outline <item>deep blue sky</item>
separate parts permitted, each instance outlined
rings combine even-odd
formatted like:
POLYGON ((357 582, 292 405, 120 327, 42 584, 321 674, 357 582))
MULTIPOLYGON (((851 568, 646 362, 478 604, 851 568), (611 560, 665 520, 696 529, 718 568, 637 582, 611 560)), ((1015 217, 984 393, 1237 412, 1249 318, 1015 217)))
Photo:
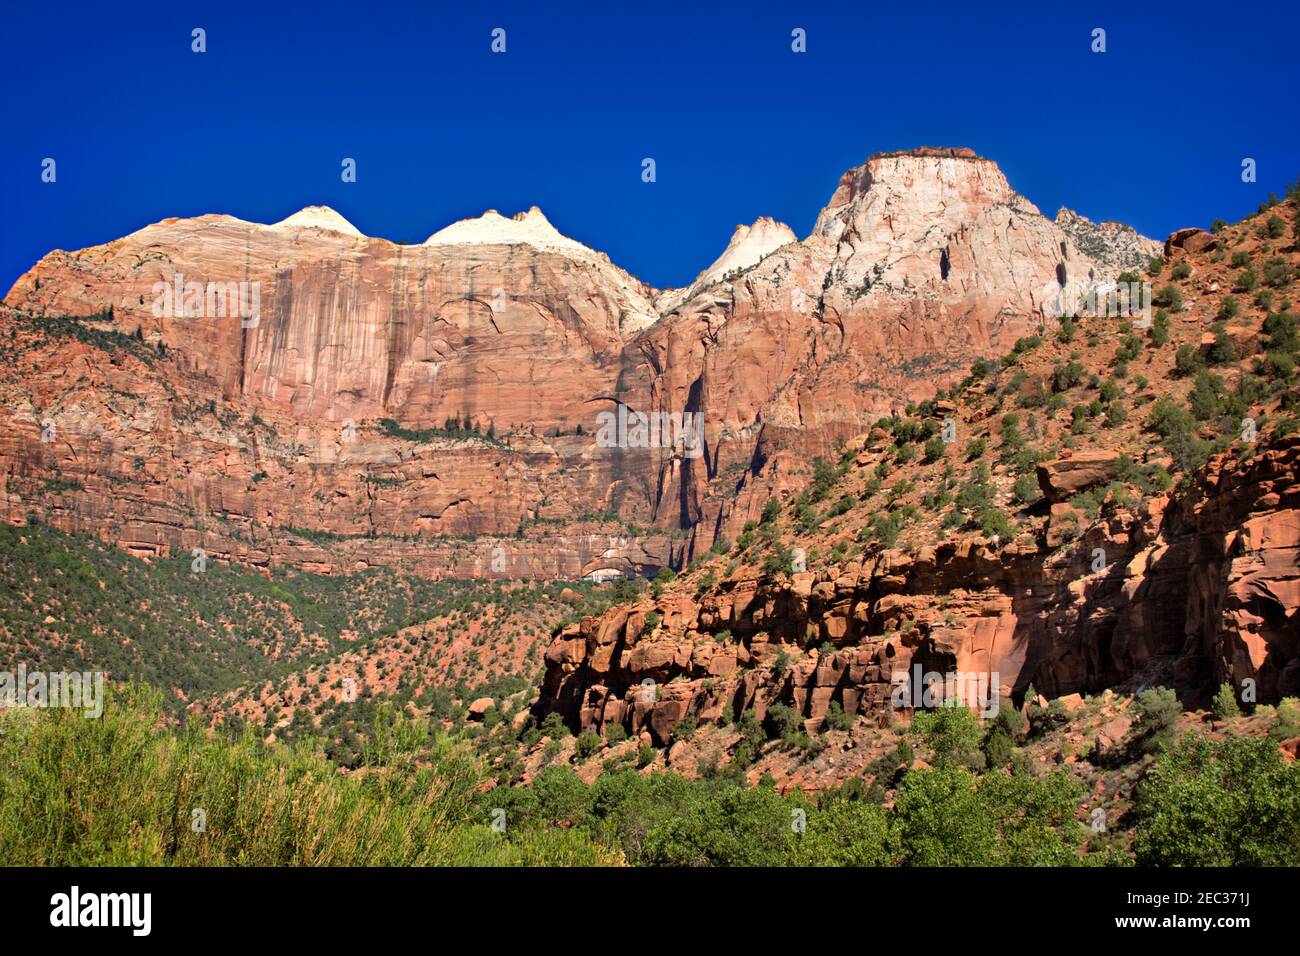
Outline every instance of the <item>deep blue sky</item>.
POLYGON ((682 285, 718 255, 736 224, 772 214, 805 236, 843 171, 875 151, 924 145, 968 145, 999 162, 1014 186, 1049 215, 1063 203, 1090 217, 1120 219, 1159 239, 1176 227, 1241 216, 1300 175, 1300 17, 1295 3, 1036 3, 1012 6, 939 0, 907 5, 749 2, 724 6, 650 2, 546 13, 551 4, 489 4, 469 13, 441 3, 239 3, 57 3, 34 0, 0 10, 0 84, 4 138, 0 156, 0 293, 47 251, 101 243, 164 217, 220 212, 269 223, 311 203, 331 204, 367 234, 414 243, 451 221, 494 208, 508 214, 538 203, 560 230, 608 253, 615 262, 656 286, 682 285), (1108 30, 1108 53, 1090 53, 1090 32, 1097 25, 1108 30), (1242 184, 1239 163, 1247 155, 1258 161, 1258 183, 1242 184), (507 54, 490 54, 490 30, 507 29, 507 54), (190 30, 207 29, 208 53, 190 53, 190 30), (790 52, 790 30, 808 30, 808 53, 790 52), (57 184, 39 181, 44 156, 58 160, 57 184), (358 161, 358 183, 340 182, 340 160, 358 161), (641 159, 657 160, 658 182, 641 183, 641 159))

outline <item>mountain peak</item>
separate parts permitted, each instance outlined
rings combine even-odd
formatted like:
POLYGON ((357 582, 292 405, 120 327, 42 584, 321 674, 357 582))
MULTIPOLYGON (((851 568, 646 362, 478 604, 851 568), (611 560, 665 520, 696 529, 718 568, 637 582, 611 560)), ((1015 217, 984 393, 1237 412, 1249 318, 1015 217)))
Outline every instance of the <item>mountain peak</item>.
POLYGON ((526 244, 537 248, 575 253, 589 257, 599 255, 587 246, 560 233, 549 221, 539 207, 533 205, 525 212, 518 212, 508 219, 493 208, 488 210, 478 217, 461 220, 434 232, 423 244, 432 245, 496 244, 503 245, 526 244))
POLYGON ((977 155, 974 150, 969 147, 939 147, 921 146, 911 149, 877 152, 868 157, 868 162, 879 159, 902 157, 917 157, 963 159, 978 160, 988 162, 984 158, 977 155))
POLYGON ((330 207, 322 205, 312 205, 304 208, 284 219, 274 224, 269 228, 316 228, 361 238, 366 237, 341 215, 330 207))
POLYGON ((660 309, 669 310, 686 301, 695 293, 734 274, 748 270, 774 251, 790 243, 797 242, 797 237, 789 226, 765 215, 757 219, 750 225, 739 224, 735 228, 728 244, 720 256, 687 287, 666 291, 659 301, 660 309))

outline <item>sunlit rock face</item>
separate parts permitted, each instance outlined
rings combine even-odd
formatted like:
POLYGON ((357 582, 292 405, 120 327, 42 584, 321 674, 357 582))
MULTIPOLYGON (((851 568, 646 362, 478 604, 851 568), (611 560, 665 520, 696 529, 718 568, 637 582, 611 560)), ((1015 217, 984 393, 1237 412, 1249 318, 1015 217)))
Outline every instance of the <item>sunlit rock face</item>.
MULTIPOLYGON (((165 220, 98 247, 49 253, 12 287, 4 303, 22 314, 99 315, 92 325, 137 339, 148 360, 127 353, 105 364, 102 352, 74 341, 32 341, 21 368, 5 369, 1 468, 31 476, 60 474, 71 486, 55 501, 28 493, 6 495, 6 517, 19 522, 30 512, 149 551, 184 547, 203 536, 252 561, 331 566, 406 562, 427 573, 575 575, 614 567, 633 574, 680 560, 755 516, 772 492, 805 482, 810 460, 888 412, 963 374, 975 357, 997 355, 1040 323, 1041 289, 1059 276, 1099 276, 1111 268, 1103 251, 1082 252, 1068 233, 1012 190, 996 165, 965 150, 925 149, 876 156, 844 175, 806 240, 769 218, 738 228, 719 258, 684 289, 660 292, 635 279, 595 249, 559 233, 536 207, 511 218, 492 212, 442 228, 416 246, 365 236, 332 209, 311 206, 269 227, 221 215, 165 220), (622 404, 637 412, 700 415, 703 453, 665 444, 601 445, 599 417, 622 404), (485 551, 468 560, 447 537, 512 535, 520 563, 499 571, 485 551), (45 418, 55 421, 60 443, 39 440, 45 418), (290 540, 296 530, 318 533, 316 541, 290 540), (546 535, 570 536, 565 545, 545 544, 546 535)), ((4 323, 21 329, 27 320, 5 312, 4 323)))

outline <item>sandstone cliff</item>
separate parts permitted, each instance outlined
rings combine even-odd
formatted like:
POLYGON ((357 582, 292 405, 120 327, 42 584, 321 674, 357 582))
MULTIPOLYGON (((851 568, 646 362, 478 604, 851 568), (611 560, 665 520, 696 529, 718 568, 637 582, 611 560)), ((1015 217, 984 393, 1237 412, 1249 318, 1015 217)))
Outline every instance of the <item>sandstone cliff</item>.
POLYGON ((217 215, 159 222, 101 247, 49 254, 9 290, 0 319, 25 350, 5 371, 0 467, 10 479, 2 508, 13 523, 34 512, 67 529, 90 532, 147 555, 206 545, 234 559, 340 570, 372 563, 398 563, 429 574, 574 576, 598 571, 649 572, 704 550, 721 534, 733 536, 771 494, 805 482, 807 459, 958 375, 977 357, 998 354, 1040 322, 1041 288, 1062 276, 1106 275, 1107 268, 1010 188, 996 165, 965 150, 925 150, 876 156, 845 174, 813 232, 802 242, 770 219, 739 230, 720 259, 685 290, 661 296, 588 247, 559 233, 536 208, 509 219, 494 212, 441 229, 417 247, 364 236, 332 210, 314 206, 270 227, 217 215), (694 458, 679 447, 600 447, 596 416, 621 404, 639 412, 701 415, 704 454, 694 458), (47 316, 83 316, 77 335, 51 335, 47 316), (102 348, 132 336, 133 349, 102 348), (59 438, 40 440, 47 420, 59 438))

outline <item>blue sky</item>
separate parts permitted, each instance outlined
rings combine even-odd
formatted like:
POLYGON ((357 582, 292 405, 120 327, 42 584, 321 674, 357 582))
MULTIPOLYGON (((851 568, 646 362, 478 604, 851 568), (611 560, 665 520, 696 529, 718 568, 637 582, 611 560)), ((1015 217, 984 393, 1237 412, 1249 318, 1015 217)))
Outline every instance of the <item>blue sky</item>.
POLYGON ((658 287, 684 284, 718 255, 736 224, 771 214, 805 236, 842 172, 876 151, 927 145, 966 145, 999 162, 1014 186, 1050 216, 1063 203, 1094 219, 1120 219, 1159 239, 1175 228, 1240 217, 1300 175, 1300 16, 1298 4, 958 4, 937 0, 878 13, 876 4, 745 3, 741 4, 529 4, 349 3, 320 0, 312 4, 248 3, 10 4, 0 13, 0 69, 5 141, 0 153, 0 291, 49 250, 102 243, 164 217, 220 212, 269 223, 311 203, 332 205, 367 234, 416 243, 445 224, 493 208, 509 214, 537 203, 560 230, 608 253, 615 262, 658 287), (791 53, 790 31, 806 28, 808 53, 791 53), (208 52, 191 53, 191 29, 206 28, 208 52), (1090 52, 1092 28, 1107 29, 1107 53, 1090 52), (507 53, 492 55, 490 32, 506 28, 507 53), (340 181, 343 157, 357 159, 357 183, 340 181), (1258 182, 1241 182, 1242 158, 1257 160, 1258 182), (41 183, 41 161, 56 158, 57 183, 41 183), (640 181, 644 157, 657 161, 657 183, 640 181))

